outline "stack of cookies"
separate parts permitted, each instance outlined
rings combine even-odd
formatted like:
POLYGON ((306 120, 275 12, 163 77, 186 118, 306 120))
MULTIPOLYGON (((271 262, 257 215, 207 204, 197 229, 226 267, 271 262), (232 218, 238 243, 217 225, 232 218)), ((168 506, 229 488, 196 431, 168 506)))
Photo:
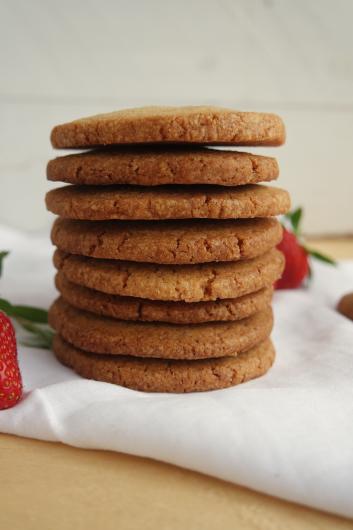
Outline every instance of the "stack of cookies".
POLYGON ((58 216, 52 230, 52 243, 57 246, 53 261, 57 270, 56 286, 61 295, 50 308, 49 321, 57 333, 52 346, 58 359, 85 377, 146 391, 169 392, 185 392, 218 389, 241 383, 264 374, 273 363, 275 352, 269 337, 273 323, 271 304, 273 284, 281 275, 284 265, 283 255, 275 248, 282 238, 281 225, 275 217, 288 211, 290 204, 288 193, 281 189, 257 184, 278 178, 278 167, 276 159, 227 149, 213 149, 208 146, 281 145, 285 138, 284 126, 278 115, 241 112, 212 107, 150 107, 103 114, 57 126, 52 130, 51 141, 54 148, 93 149, 50 160, 47 170, 48 179, 70 184, 48 192, 46 199, 47 208, 58 216))

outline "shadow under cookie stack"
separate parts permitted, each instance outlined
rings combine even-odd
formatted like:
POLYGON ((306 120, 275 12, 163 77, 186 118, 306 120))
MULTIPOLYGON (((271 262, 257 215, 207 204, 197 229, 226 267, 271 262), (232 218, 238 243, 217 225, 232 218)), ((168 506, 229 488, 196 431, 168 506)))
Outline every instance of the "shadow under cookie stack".
POLYGON ((49 310, 49 322, 56 331, 52 347, 58 359, 84 377, 116 384, 143 391, 166 392, 187 392, 221 389, 264 375, 273 363, 275 352, 270 338, 273 322, 271 303, 274 282, 280 277, 284 266, 284 258, 276 248, 282 237, 281 224, 273 217, 287 212, 290 205, 288 193, 281 189, 257 184, 278 178, 278 165, 274 158, 229 150, 225 146, 280 146, 285 140, 284 126, 278 115, 241 112, 212 107, 151 107, 121 111, 78 120, 54 127, 51 136, 53 148, 92 149, 49 161, 47 172, 48 180, 70 184, 50 191, 46 197, 47 208, 58 216, 52 228, 52 241, 56 248, 54 262, 57 272, 55 282, 60 295, 49 310), (209 146, 223 146, 223 150, 213 149, 209 146))

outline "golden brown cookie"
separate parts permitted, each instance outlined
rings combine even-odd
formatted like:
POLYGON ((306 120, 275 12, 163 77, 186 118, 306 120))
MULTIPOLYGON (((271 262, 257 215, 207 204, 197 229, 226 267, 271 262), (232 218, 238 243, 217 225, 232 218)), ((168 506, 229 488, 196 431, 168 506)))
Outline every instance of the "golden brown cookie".
POLYGON ((74 308, 59 297, 52 305, 49 311, 48 320, 51 326, 68 342, 76 347, 93 353, 117 355, 129 355, 139 357, 174 359, 198 359, 216 357, 235 356, 267 338, 271 332, 273 323, 272 309, 269 307, 245 319, 233 322, 223 322, 183 325, 125 321, 99 316, 74 308))
POLYGON ((211 302, 188 303, 182 302, 167 302, 107 294, 75 284, 66 279, 64 273, 60 272, 55 277, 55 284, 63 299, 74 307, 100 315, 122 320, 153 321, 169 322, 176 324, 192 324, 213 321, 233 321, 245 318, 263 309, 272 302, 272 287, 263 288, 256 292, 233 299, 219 300, 211 302))
POLYGON ((239 186, 234 188, 214 186, 193 187, 187 186, 163 186, 156 188, 151 188, 139 186, 112 186, 108 188, 89 186, 75 186, 69 185, 49 191, 46 196, 46 205, 48 210, 64 218, 83 220, 144 220, 204 218, 209 219, 230 219, 271 217, 287 213, 290 207, 290 201, 288 192, 279 188, 256 185, 239 186))
POLYGON ((252 258, 262 254, 280 242, 282 237, 282 227, 276 219, 226 220, 150 221, 82 221, 59 218, 54 223, 51 234, 52 241, 61 251, 98 258, 165 264, 177 264, 200 263, 223 261, 233 261, 252 258))
POLYGON ((348 293, 341 298, 337 306, 337 311, 349 319, 353 321, 353 292, 349 293, 348 293))
POLYGON ((184 301, 189 302, 214 301, 218 299, 236 298, 271 285, 281 276, 284 266, 284 256, 280 251, 273 249, 267 253, 252 260, 224 263, 170 266, 103 260, 68 254, 58 251, 54 253, 54 264, 57 269, 63 272, 66 278, 74 283, 109 294, 167 301, 184 301))
POLYGON ((284 125, 280 117, 274 114, 251 112, 242 112, 220 107, 205 106, 183 107, 160 107, 156 106, 122 110, 80 119, 54 127, 51 134, 51 141, 54 148, 79 148, 109 145, 130 144, 171 143, 180 143, 214 145, 258 145, 277 146, 283 144, 285 140, 285 130, 284 125))
POLYGON ((165 150, 155 147, 151 147, 147 150, 136 147, 132 148, 98 150, 58 157, 50 161, 47 166, 47 179, 53 181, 59 181, 81 185, 103 185, 126 184, 152 186, 167 184, 212 184, 228 186, 235 186, 270 181, 278 178, 279 170, 277 162, 275 158, 241 152, 220 150, 197 147, 190 149, 177 148, 165 150))
POLYGON ((266 373, 274 362, 275 354, 272 342, 268 339, 236 357, 228 357, 190 361, 133 358, 129 357, 91 354, 70 345, 57 334, 53 341, 53 349, 56 356, 61 363, 73 369, 80 375, 87 378, 119 385, 136 390, 151 392, 163 392, 178 393, 213 390, 225 388, 239 384, 258 377, 266 373))

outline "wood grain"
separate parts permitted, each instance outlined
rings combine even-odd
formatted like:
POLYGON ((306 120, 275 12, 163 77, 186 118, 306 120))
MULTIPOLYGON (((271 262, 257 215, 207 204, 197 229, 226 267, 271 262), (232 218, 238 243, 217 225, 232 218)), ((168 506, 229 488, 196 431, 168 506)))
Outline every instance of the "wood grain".
POLYGON ((117 453, 103 451, 81 450, 68 446, 0 435, 0 461, 3 483, 0 499, 0 526, 5 529, 20 530, 96 530, 100 528, 107 530, 154 530, 159 529, 178 530, 182 528, 196 530, 234 529, 251 530, 330 530, 353 530, 353 522, 282 501, 209 477, 159 462, 117 453))

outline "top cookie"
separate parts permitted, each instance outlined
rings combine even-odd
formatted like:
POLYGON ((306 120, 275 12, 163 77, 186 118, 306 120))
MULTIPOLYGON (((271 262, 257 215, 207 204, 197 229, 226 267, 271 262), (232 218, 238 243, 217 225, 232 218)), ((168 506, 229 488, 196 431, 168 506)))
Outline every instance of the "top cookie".
POLYGON ((235 186, 275 180, 279 174, 279 167, 275 158, 234 151, 197 147, 189 149, 175 147, 164 150, 157 147, 143 148, 133 147, 121 149, 117 148, 91 151, 58 157, 50 161, 47 166, 47 179, 53 181, 60 181, 73 184, 105 186, 115 184, 130 184, 148 186, 157 186, 167 184, 215 184, 225 186, 235 186))
POLYGON ((109 145, 164 143, 180 143, 214 145, 258 145, 277 146, 283 144, 285 140, 285 130, 284 125, 280 117, 274 114, 251 112, 242 112, 220 107, 204 106, 174 107, 160 107, 156 106, 131 109, 127 109, 80 119, 54 127, 51 134, 51 142, 54 148, 80 148, 109 145))

